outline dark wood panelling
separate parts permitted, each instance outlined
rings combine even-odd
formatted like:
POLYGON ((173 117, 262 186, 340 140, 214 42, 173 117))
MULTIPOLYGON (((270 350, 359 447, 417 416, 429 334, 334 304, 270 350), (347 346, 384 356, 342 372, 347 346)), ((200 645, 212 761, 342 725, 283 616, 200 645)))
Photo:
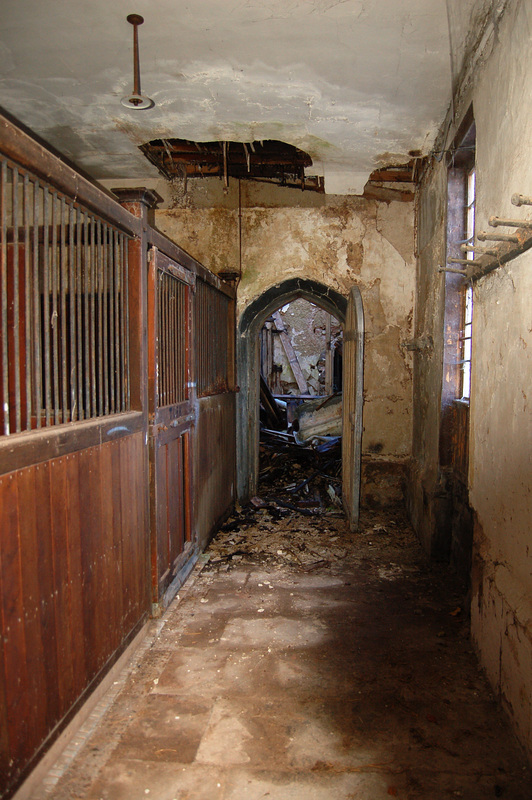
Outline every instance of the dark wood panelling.
POLYGON ((201 548, 205 547, 213 529, 230 507, 234 499, 235 465, 235 395, 230 393, 200 399, 196 434, 196 444, 194 450, 194 481, 195 519, 194 525, 201 548))
POLYGON ((31 736, 28 697, 26 691, 28 680, 28 673, 23 601, 20 538, 19 531, 21 522, 17 494, 17 482, 13 476, 5 476, 0 482, 0 528, 4 534, 1 548, 2 634, 5 643, 4 658, 8 731, 9 744, 8 749, 10 763, 23 763, 31 751, 28 740, 31 736))
POLYGON ((146 417, 140 412, 130 412, 94 420, 60 425, 38 431, 24 432, 15 436, 0 436, 0 474, 6 474, 34 464, 47 462, 51 459, 131 435, 146 428, 146 417))
POLYGON ((144 438, 142 433, 0 476, 0 528, 2 539, 0 566, 2 664, 0 670, 0 700, 5 697, 0 709, 0 742, 3 760, 2 791, 28 762, 126 640, 147 610, 148 587, 145 506, 145 471, 144 438))
MULTIPOLYGON (((38 547, 39 567, 36 574, 27 576, 27 582, 36 581, 39 587, 41 634, 42 635, 44 676, 46 687, 45 703, 46 711, 46 730, 50 731, 60 719, 61 713, 57 688, 57 674, 59 668, 55 644, 56 638, 56 613, 54 601, 54 575, 51 566, 53 562, 53 547, 51 517, 51 492, 50 463, 36 465, 32 470, 35 476, 35 503, 37 527, 36 532, 38 547)), ((22 470, 15 473, 21 481, 23 474, 31 470, 22 470)))

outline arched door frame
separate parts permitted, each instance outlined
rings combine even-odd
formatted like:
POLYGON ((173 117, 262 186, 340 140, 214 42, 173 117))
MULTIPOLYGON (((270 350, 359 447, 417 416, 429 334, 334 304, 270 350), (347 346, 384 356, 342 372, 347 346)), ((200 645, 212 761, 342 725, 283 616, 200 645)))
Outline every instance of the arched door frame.
MULTIPOLYGON (((337 318, 341 324, 345 325, 348 301, 344 296, 332 289, 318 282, 306 279, 292 278, 272 287, 250 303, 240 318, 237 335, 237 371, 240 390, 237 402, 237 496, 242 502, 256 493, 258 478, 259 448, 259 333, 268 316, 280 307, 298 298, 303 298, 327 311, 337 318)), ((354 287, 353 291, 360 297, 358 287, 354 287)))

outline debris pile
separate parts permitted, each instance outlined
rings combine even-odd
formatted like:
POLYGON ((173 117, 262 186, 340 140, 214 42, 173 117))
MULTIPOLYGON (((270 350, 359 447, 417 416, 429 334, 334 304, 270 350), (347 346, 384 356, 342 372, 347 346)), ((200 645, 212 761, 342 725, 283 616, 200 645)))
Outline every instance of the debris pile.
POLYGON ((390 548, 400 550, 412 535, 402 507, 381 513, 362 509, 359 532, 350 532, 342 509, 341 492, 341 449, 339 439, 324 451, 298 446, 284 434, 277 432, 263 433, 260 449, 260 468, 259 493, 244 506, 238 508, 219 530, 209 548, 208 570, 226 571, 238 566, 256 564, 270 569, 286 565, 305 572, 330 568, 346 559, 362 559, 377 549, 390 548))

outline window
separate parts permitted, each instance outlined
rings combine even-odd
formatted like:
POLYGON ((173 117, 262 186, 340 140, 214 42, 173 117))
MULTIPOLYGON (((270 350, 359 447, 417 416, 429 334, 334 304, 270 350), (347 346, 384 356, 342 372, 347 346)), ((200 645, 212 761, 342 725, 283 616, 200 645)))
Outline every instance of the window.
MULTIPOLYGON (((469 402, 471 385, 472 326, 473 308, 473 287, 469 285, 462 290, 462 323, 460 349, 461 360, 460 399, 469 402)), ((474 245, 475 227, 475 193, 476 177, 474 166, 467 175, 466 220, 466 238, 469 245, 474 245)), ((467 251, 467 259, 472 260, 474 255, 473 251, 467 251)))

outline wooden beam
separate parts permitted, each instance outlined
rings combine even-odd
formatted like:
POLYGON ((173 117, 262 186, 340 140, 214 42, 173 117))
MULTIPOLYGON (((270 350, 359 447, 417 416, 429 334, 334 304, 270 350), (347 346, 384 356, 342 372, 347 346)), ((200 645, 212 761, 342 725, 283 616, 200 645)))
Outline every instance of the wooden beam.
POLYGON ((282 344, 291 367, 300 392, 304 394, 308 394, 308 387, 299 363, 298 359, 286 330, 280 313, 277 311, 272 315, 275 322, 276 329, 279 333, 282 344))

